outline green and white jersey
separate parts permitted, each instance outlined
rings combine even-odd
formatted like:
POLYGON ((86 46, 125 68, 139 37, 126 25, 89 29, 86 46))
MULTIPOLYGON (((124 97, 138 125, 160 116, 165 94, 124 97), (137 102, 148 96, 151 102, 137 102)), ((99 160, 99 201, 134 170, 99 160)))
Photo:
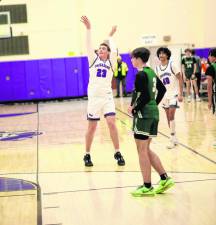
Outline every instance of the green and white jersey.
POLYGON ((185 74, 189 76, 193 74, 194 70, 194 66, 196 65, 196 61, 194 57, 183 57, 182 62, 183 66, 184 64, 185 70, 185 74))
POLYGON ((149 101, 145 102, 144 106, 141 105, 137 111, 137 116, 140 118, 152 118, 159 119, 159 113, 157 104, 155 99, 156 95, 156 90, 157 76, 153 70, 149 67, 144 67, 143 70, 138 73, 136 77, 135 86, 136 99, 134 104, 135 108, 142 102, 142 96, 148 95, 149 97, 149 101), (144 87, 143 88, 143 89, 140 88, 144 87))

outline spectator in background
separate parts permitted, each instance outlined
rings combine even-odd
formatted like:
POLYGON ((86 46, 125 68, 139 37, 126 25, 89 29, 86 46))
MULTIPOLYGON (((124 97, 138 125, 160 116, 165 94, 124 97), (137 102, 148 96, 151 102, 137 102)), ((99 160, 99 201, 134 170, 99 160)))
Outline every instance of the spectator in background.
POLYGON ((197 79, 195 75, 196 71, 196 61, 195 59, 192 55, 192 53, 191 49, 186 49, 185 51, 185 55, 182 60, 182 69, 183 77, 186 82, 186 83, 187 101, 190 102, 191 100, 191 83, 194 88, 196 96, 196 101, 200 101, 199 95, 198 92, 197 83, 197 79))
POLYGON ((120 97, 120 86, 122 83, 122 92, 124 97, 128 96, 127 95, 126 88, 126 78, 128 70, 128 67, 126 63, 122 61, 121 55, 117 57, 117 62, 114 72, 114 77, 116 78, 117 88, 117 93, 116 97, 120 97))
POLYGON ((199 56, 195 54, 195 50, 193 48, 192 51, 192 56, 195 58, 196 62, 196 70, 195 75, 197 79, 197 83, 198 93, 200 89, 201 79, 201 60, 199 56))
POLYGON ((207 59, 203 57, 201 60, 201 74, 204 75, 205 75, 205 73, 209 65, 208 66, 208 62, 207 59))

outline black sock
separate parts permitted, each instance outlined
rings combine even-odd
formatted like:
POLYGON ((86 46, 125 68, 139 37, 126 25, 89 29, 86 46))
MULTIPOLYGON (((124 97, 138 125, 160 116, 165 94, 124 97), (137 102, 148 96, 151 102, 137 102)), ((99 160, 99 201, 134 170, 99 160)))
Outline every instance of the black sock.
POLYGON ((161 180, 166 180, 168 176, 166 173, 160 175, 161 180))
POLYGON ((147 188, 151 188, 151 183, 145 183, 144 181, 144 186, 147 188))

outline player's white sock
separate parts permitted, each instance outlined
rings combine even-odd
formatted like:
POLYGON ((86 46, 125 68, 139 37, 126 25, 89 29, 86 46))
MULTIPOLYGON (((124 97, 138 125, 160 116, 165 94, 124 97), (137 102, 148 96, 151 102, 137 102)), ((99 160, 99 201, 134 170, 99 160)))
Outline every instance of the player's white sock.
POLYGON ((175 126, 175 120, 171 120, 170 123, 171 137, 171 141, 175 144, 179 143, 178 142, 176 135, 175 126))
POLYGON ((170 123, 170 127, 171 135, 173 135, 174 137, 175 133, 175 120, 171 120, 170 123))

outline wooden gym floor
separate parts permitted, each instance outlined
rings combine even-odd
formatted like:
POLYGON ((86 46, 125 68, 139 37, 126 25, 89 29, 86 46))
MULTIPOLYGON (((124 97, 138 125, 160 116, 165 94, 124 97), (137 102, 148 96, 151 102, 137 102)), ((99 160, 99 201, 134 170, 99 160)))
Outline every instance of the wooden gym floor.
MULTIPOLYGON (((86 100, 76 100, 35 104, 0 105, 0 112, 0 225, 86 225, 144 225, 216 225, 216 149, 212 145, 216 137, 216 118, 207 109, 207 102, 200 102, 182 103, 176 114, 176 129, 180 144, 174 149, 167 149, 169 131, 164 113, 161 108, 159 131, 158 137, 152 141, 152 148, 160 157, 169 175, 174 178, 176 185, 164 194, 149 197, 135 198, 130 195, 130 192, 143 182, 140 174, 136 149, 131 130, 131 119, 127 114, 127 107, 131 98, 115 99, 117 110, 116 120, 119 132, 121 148, 126 162, 126 166, 118 167, 113 157, 113 148, 104 119, 99 123, 92 149, 93 168, 85 168, 82 160, 84 152, 84 137, 87 124, 86 119, 86 100)), ((152 179, 154 186, 159 180, 158 175, 153 171, 152 179)))

